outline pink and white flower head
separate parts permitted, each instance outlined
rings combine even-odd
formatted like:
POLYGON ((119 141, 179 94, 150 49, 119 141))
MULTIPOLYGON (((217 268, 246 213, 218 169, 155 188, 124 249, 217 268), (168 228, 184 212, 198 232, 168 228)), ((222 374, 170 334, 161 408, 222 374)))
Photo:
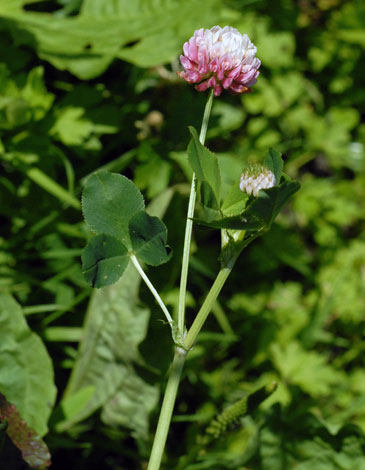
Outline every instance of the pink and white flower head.
POLYGON ((246 93, 251 91, 250 87, 254 85, 259 74, 260 60, 255 57, 257 49, 246 34, 242 35, 237 29, 229 26, 223 27, 215 26, 210 29, 200 29, 195 31, 193 37, 183 45, 184 55, 179 56, 181 63, 185 70, 177 74, 189 83, 196 84, 195 88, 199 91, 204 91, 212 87, 216 97, 221 94, 223 88, 237 94, 246 93))

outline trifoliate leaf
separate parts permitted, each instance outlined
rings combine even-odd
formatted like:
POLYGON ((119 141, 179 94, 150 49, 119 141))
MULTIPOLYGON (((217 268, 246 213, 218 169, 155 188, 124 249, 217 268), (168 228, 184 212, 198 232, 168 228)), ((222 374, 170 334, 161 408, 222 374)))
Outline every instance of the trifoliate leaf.
POLYGON ((167 238, 167 229, 163 222, 157 217, 149 216, 144 210, 134 215, 130 221, 129 226, 129 231, 132 247, 136 255, 139 259, 147 264, 154 266, 157 266, 166 262, 170 259, 171 255, 170 249, 166 246, 167 238))
POLYGON ((110 235, 100 234, 90 239, 87 245, 82 252, 82 267, 85 278, 93 287, 100 288, 115 283, 123 274, 128 264, 129 260, 128 250, 120 241, 110 235))
POLYGON ((104 233, 112 236, 118 239, 129 248, 131 247, 128 231, 128 225, 131 218, 138 212, 144 209, 144 203, 143 196, 135 185, 127 178, 121 175, 105 171, 101 171, 92 175, 87 181, 83 192, 82 203, 83 212, 86 222, 93 231, 97 233, 104 233))

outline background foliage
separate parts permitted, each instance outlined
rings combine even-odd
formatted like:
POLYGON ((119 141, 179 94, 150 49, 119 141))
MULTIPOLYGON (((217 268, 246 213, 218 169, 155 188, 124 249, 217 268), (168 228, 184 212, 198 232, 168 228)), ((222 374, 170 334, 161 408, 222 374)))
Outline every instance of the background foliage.
MULTIPOLYGON (((364 221, 364 101, 364 77, 360 65, 363 60, 365 12, 361 0, 274 0, 205 0, 161 0, 115 1, 83 0, 2 0, 0 7, 0 301, 0 391, 50 447, 54 469, 145 469, 172 349, 169 328, 160 321, 162 315, 130 264, 118 284, 93 292, 82 277, 80 254, 91 234, 82 221, 80 197, 87 175, 100 168, 122 173, 133 180, 144 194, 149 214, 164 217, 174 255, 168 264, 148 271, 170 309, 176 309, 189 174, 185 151, 189 138, 188 125, 199 127, 206 98, 175 77, 182 45, 197 28, 229 24, 248 34, 257 46, 262 65, 261 75, 253 93, 242 97, 228 95, 215 100, 208 135, 208 146, 218 154, 219 167, 226 178, 222 185, 223 194, 248 162, 261 161, 269 146, 284 153, 287 173, 301 181, 302 188, 268 233, 244 252, 187 363, 167 448, 167 468, 190 470, 211 469, 364 469, 365 432, 364 310, 365 242, 361 234, 364 221), (252 413, 244 415, 233 429, 215 439, 208 439, 206 431, 215 415, 259 387, 277 381, 277 390, 252 413), (53 376, 58 391, 56 406, 53 376)), ((219 240, 215 232, 195 229, 188 298, 188 322, 192 319, 218 269, 219 240)), ((0 459, 2 468, 23 469, 18 453, 7 437, 0 459)))

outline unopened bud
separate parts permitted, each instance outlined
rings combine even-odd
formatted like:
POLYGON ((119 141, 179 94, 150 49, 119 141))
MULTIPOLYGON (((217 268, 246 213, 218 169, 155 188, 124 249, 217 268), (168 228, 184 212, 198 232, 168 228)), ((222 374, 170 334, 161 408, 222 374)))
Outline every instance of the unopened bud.
POLYGON ((256 164, 247 168, 242 174, 240 180, 240 190, 250 195, 253 194, 256 198, 261 189, 268 189, 275 186, 276 182, 274 174, 270 170, 264 166, 260 164, 256 164))

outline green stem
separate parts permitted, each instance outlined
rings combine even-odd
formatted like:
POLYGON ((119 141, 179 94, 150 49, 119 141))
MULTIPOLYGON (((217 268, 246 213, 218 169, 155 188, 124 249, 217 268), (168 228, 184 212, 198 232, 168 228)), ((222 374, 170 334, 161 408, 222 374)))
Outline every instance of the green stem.
MULTIPOLYGON (((184 335, 185 327, 185 313, 186 291, 188 270, 191 239, 193 222, 192 219, 194 215, 195 202, 196 198, 196 177, 193 173, 189 202, 187 217, 183 254, 181 275, 179 296, 178 319, 178 329, 181 335, 184 335)), ((212 89, 209 94, 205 108, 203 118, 199 139, 203 146, 205 141, 214 94, 212 89)))
MULTIPOLYGON (((236 261, 243 249, 247 247, 251 242, 260 236, 263 232, 259 231, 245 240, 243 240, 246 231, 241 231, 237 233, 234 247, 227 245, 227 249, 229 249, 231 253, 227 257, 212 286, 207 296, 187 334, 184 340, 184 348, 188 351, 191 349, 195 342, 197 337, 214 305, 227 279, 233 268, 236 261)), ((224 246, 221 255, 222 256, 224 252, 224 246)))
POLYGON ((169 428, 175 403, 176 397, 186 355, 186 352, 180 348, 176 348, 174 357, 168 380, 162 405, 154 441, 147 470, 159 470, 167 438, 169 428))

